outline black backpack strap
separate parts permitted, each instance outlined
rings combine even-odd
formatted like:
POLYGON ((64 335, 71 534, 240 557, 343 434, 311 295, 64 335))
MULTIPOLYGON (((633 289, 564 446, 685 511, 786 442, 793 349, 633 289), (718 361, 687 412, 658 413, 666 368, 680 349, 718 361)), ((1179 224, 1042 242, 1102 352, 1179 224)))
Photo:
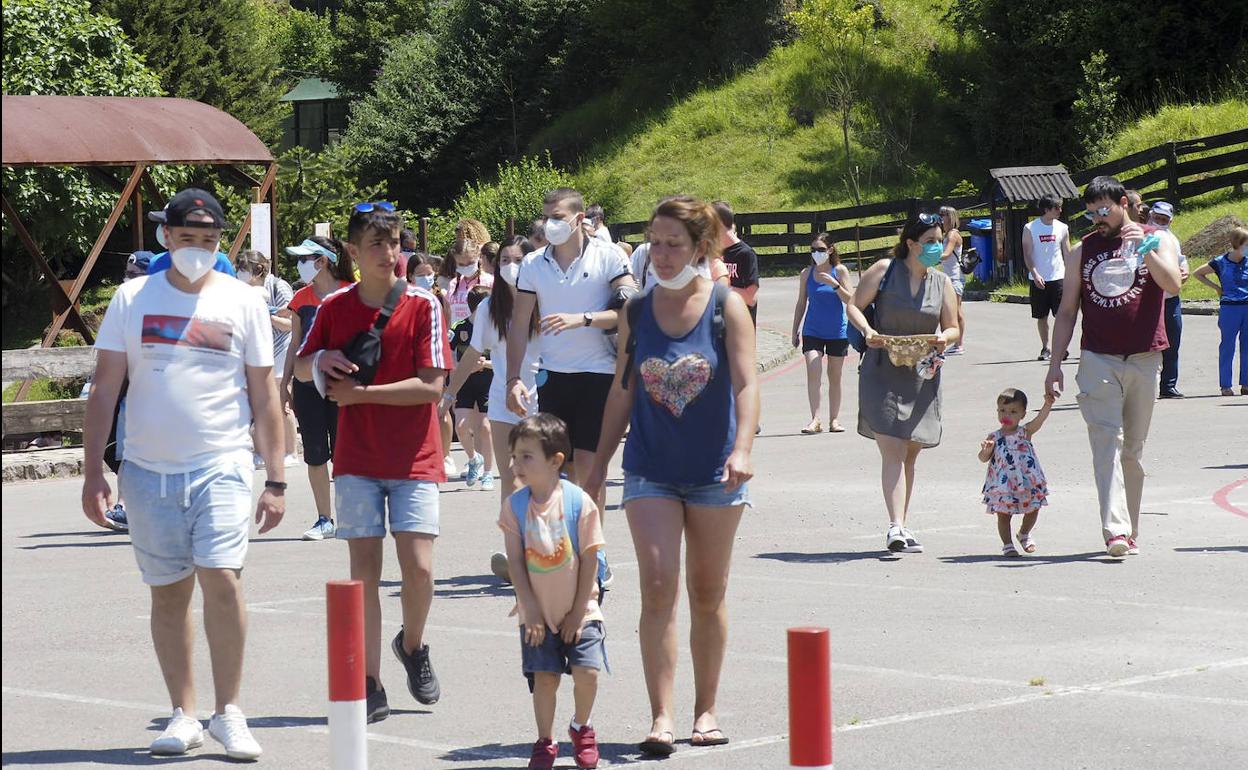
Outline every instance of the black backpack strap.
POLYGON ((399 279, 394 285, 388 293, 373 328, 380 332, 385 328, 398 303, 399 299, 407 290, 407 284, 405 280, 399 279))
POLYGON ((713 340, 722 341, 726 339, 725 307, 731 287, 714 281, 712 297, 712 324, 713 340))
POLYGON ((642 306, 648 294, 644 293, 639 293, 630 298, 624 308, 629 326, 629 336, 625 351, 625 362, 621 384, 624 391, 629 389, 633 373, 636 345, 636 334, 637 324, 641 315, 642 306))

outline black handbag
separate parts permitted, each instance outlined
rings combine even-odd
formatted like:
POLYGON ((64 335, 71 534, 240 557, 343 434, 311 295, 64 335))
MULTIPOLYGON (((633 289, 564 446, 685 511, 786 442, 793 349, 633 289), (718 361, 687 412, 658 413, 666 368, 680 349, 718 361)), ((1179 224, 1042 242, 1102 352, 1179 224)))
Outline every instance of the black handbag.
POLYGON ((343 350, 344 355, 359 368, 351 376, 362 385, 370 385, 375 377, 382 353, 381 336, 401 296, 406 292, 407 284, 405 280, 398 280, 389 292, 377 318, 370 328, 357 334, 343 350))
POLYGON ((965 275, 971 275, 975 269, 982 260, 976 248, 970 247, 964 251, 959 261, 960 271, 965 275))

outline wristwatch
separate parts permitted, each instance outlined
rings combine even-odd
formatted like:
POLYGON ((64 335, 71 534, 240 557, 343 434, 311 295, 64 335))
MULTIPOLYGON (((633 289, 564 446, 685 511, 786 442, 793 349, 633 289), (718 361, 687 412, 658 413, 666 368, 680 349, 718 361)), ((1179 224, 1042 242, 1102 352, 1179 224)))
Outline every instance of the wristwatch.
POLYGON ((593 313, 587 312, 583 314, 584 323, 583 326, 587 327, 591 326, 593 321, 593 313))

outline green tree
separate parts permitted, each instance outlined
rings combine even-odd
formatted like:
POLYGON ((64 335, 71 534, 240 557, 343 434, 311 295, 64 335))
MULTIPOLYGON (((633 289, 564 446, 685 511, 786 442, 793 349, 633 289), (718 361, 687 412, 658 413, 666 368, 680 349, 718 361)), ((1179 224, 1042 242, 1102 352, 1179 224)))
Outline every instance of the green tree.
POLYGON ((288 109, 279 100, 289 82, 280 77, 278 51, 267 43, 267 32, 262 26, 264 17, 257 0, 217 0, 207 4, 199 0, 97 0, 97 9, 119 20, 148 65, 158 74, 167 95, 205 102, 235 116, 266 142, 275 144, 280 137, 280 123, 288 109))
MULTIPOLYGON (((146 68, 115 21, 92 13, 86 0, 5 0, 3 7, 3 93, 11 95, 78 95, 161 96, 160 80, 146 68)), ((69 275, 85 256, 117 198, 115 192, 101 188, 85 172, 75 169, 4 169, 4 190, 55 269, 69 275)), ((38 272, 6 220, 3 245, 5 288, 29 292, 39 279, 38 272)))
POLYGON ((253 0, 256 4, 259 26, 265 36, 264 44, 277 52, 278 68, 284 80, 292 85, 301 79, 310 77, 329 78, 334 69, 336 41, 329 18, 309 11, 292 8, 286 0, 253 0))
POLYGON ((429 16, 427 0, 344 0, 333 18, 334 48, 330 76, 345 97, 355 99, 366 94, 380 74, 386 52, 400 38, 427 30, 429 16))
POLYGON ((1118 89, 1121 79, 1112 73, 1104 51, 1099 50, 1094 52, 1082 63, 1083 79, 1073 106, 1073 116, 1076 134, 1079 138, 1084 159, 1099 157, 1118 131, 1118 89))

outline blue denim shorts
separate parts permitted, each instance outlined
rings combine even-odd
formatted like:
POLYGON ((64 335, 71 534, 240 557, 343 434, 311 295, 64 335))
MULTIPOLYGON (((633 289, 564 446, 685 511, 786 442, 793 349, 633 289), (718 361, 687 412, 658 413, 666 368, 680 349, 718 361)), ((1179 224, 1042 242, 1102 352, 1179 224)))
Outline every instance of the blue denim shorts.
POLYGON ((609 671, 605 646, 605 631, 601 621, 591 621, 583 627, 580 641, 572 645, 566 644, 558 633, 547 628, 542 644, 535 646, 525 644, 525 626, 519 627, 522 651, 522 668, 532 691, 534 673, 572 674, 572 666, 609 671))
POLYGON ((623 496, 623 502, 644 498, 663 498, 677 500, 689 505, 712 507, 731 507, 741 505, 752 507, 748 492, 748 482, 728 493, 721 482, 707 485, 678 485, 651 481, 641 476, 625 472, 623 496))
POLYGON ((164 474, 146 469, 127 461, 120 468, 118 491, 125 502, 131 540, 143 582, 153 586, 170 585, 191 576, 196 567, 242 570, 247 549, 252 506, 252 469, 249 464, 232 461, 184 473, 164 474))
POLYGON ((338 518, 335 537, 343 539, 375 537, 385 537, 388 523, 391 533, 408 532, 437 536, 439 532, 439 491, 437 482, 406 479, 382 479, 353 475, 342 475, 335 478, 335 506, 338 518))

